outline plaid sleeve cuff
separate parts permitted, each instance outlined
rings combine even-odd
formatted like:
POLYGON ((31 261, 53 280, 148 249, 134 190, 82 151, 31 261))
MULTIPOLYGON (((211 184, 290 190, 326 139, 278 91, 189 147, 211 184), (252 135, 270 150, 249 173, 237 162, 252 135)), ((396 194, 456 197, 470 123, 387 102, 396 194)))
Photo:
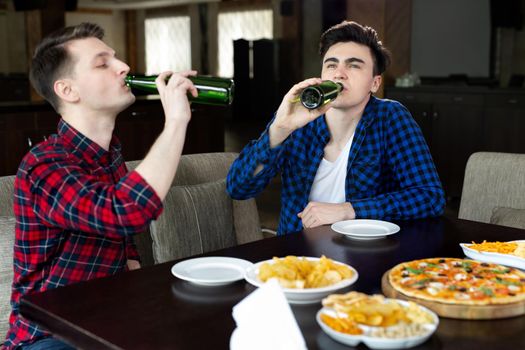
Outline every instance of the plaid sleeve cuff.
POLYGON ((363 199, 359 200, 355 200, 351 202, 351 204, 355 212, 356 217, 354 218, 359 219, 365 218, 370 219, 381 218, 384 216, 384 212, 381 206, 377 200, 373 199, 363 199))
POLYGON ((161 214, 163 207, 162 203, 155 191, 138 172, 133 170, 123 177, 117 186, 117 189, 128 195, 134 203, 142 208, 145 215, 146 216, 152 219, 156 219, 161 214))
POLYGON ((126 239, 126 255, 128 260, 136 260, 140 262, 142 262, 139 254, 136 247, 133 236, 128 236, 126 239))
POLYGON ((255 153, 257 156, 257 163, 265 165, 272 164, 277 161, 283 149, 283 144, 270 149, 269 133, 269 129, 266 129, 261 135, 255 145, 255 153))

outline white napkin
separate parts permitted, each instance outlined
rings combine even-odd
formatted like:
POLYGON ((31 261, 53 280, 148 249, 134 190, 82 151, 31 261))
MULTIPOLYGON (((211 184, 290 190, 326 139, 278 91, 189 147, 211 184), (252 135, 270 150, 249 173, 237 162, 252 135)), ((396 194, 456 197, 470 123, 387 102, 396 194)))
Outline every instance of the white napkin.
POLYGON ((237 326, 231 339, 230 344, 230 350, 237 350, 246 349, 255 350, 263 349, 284 350, 302 350, 307 349, 304 339, 290 307, 282 290, 277 281, 272 279, 246 297, 236 305, 233 308, 232 314, 237 326))

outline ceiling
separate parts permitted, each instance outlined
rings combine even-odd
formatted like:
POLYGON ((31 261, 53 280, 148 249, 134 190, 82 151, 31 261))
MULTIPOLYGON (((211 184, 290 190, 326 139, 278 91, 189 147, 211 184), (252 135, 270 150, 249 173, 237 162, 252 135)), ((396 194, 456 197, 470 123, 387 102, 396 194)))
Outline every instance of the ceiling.
POLYGON ((221 0, 78 0, 78 7, 85 8, 121 9, 123 10, 128 9, 143 9, 150 8, 171 6, 178 5, 182 5, 194 3, 213 2, 218 2, 221 0))

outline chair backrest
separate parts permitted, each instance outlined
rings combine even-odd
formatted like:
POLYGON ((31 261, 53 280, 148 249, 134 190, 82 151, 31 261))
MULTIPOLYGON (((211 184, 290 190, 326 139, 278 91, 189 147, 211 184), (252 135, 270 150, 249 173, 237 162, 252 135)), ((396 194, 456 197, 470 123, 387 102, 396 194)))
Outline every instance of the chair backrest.
POLYGON ((8 319, 11 311, 10 299, 11 295, 11 289, 13 277, 13 248, 15 236, 15 218, 12 216, 0 216, 0 344, 2 343, 3 339, 7 332, 9 325, 8 319))
MULTIPOLYGON (((8 319, 11 311, 10 299, 11 295, 11 288, 13 276, 13 250, 15 235, 15 221, 13 206, 13 202, 14 182, 15 176, 2 176, 0 179, 0 338, 6 335, 9 325, 8 319)), ((3 339, 0 339, 0 344, 2 343, 3 339)))
MULTIPOLYGON (((487 152, 479 152, 471 155, 467 163, 458 218, 482 222, 490 222, 505 225, 504 223, 491 220, 499 209, 505 209, 512 208, 513 212, 521 215, 525 214, 525 154, 518 154, 487 152)), ((498 216, 502 216, 501 210, 498 216)))
MULTIPOLYGON (((185 257, 252 241, 263 238, 256 205, 254 199, 242 201, 233 200, 226 194, 225 179, 229 168, 238 155, 237 153, 206 153, 186 155, 182 156, 171 188, 164 202, 164 211, 159 218, 151 223, 150 228, 151 235, 135 235, 135 241, 141 255, 148 255, 148 240, 151 239, 153 258, 156 263, 185 257)), ((134 169, 140 161, 127 162, 128 170, 134 169)))
POLYGON ((11 176, 6 176, 0 177, 0 216, 14 216, 13 206, 13 202, 14 184, 15 176, 13 175, 11 176))

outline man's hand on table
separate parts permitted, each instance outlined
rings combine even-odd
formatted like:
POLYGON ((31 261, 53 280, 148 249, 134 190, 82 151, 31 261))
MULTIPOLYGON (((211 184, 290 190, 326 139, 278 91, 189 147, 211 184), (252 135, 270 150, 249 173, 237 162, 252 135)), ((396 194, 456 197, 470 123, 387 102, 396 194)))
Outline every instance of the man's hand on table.
POLYGON ((127 260, 127 266, 129 271, 139 269, 141 268, 140 262, 137 260, 127 260))
POLYGON ((311 228, 327 224, 331 224, 339 221, 355 219, 355 212, 351 204, 348 202, 337 204, 332 203, 310 202, 308 204, 302 212, 298 213, 298 217, 301 218, 304 228, 311 228))

